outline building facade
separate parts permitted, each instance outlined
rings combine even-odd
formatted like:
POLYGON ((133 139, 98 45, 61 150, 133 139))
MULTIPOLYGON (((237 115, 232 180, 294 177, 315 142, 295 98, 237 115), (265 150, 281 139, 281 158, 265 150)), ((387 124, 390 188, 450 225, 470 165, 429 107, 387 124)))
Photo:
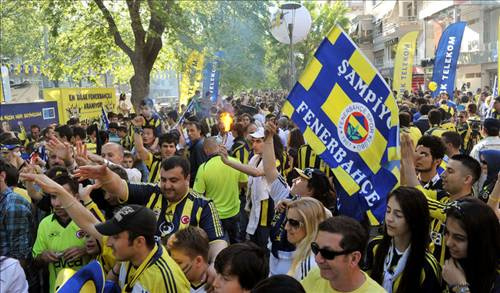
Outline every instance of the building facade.
POLYGON ((365 54, 372 62, 387 81, 391 82, 393 77, 394 60, 399 39, 409 31, 419 31, 413 71, 414 75, 414 87, 424 88, 432 77, 433 63, 425 60, 433 60, 440 37, 449 24, 459 21, 467 21, 467 26, 463 37, 457 71, 455 87, 473 91, 481 87, 493 85, 497 71, 497 51, 498 23, 500 15, 500 1, 458 0, 450 1, 382 0, 366 0, 355 3, 363 2, 363 9, 357 9, 351 16, 351 27, 350 34, 365 54))

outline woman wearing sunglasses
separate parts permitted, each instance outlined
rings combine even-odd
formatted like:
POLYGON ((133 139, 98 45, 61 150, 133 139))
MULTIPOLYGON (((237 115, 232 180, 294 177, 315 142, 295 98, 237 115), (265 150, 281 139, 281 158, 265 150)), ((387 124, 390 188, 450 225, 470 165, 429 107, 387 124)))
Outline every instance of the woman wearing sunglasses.
POLYGON ((318 266, 314 259, 314 254, 311 253, 311 244, 317 236, 319 224, 328 217, 324 207, 319 201, 313 198, 303 198, 298 200, 290 202, 287 206, 286 222, 285 227, 288 241, 296 247, 291 266, 288 274, 300 281, 306 277, 311 268, 318 266))
POLYGON ((442 275, 447 287, 445 292, 458 292, 463 293, 470 292, 476 293, 500 292, 500 278, 497 270, 499 262, 500 244, 500 225, 496 216, 492 209, 480 200, 475 198, 467 198, 462 200, 454 202, 448 207, 446 213, 447 217, 445 235, 446 246, 451 258, 445 261, 442 275))
MULTIPOLYGON (((263 159, 264 175, 269 186, 269 196, 277 207, 273 218, 271 222, 270 237, 271 246, 270 265, 270 271, 271 275, 286 274, 289 272, 293 261, 296 246, 287 239, 288 234, 285 228, 286 224, 286 210, 282 207, 289 203, 302 198, 313 198, 321 202, 324 207, 335 209, 336 203, 336 199, 334 190, 324 173, 316 169, 307 168, 303 170, 295 169, 299 176, 293 180, 293 185, 290 187, 278 171, 276 167, 276 157, 274 149, 274 141, 273 137, 276 132, 276 126, 271 123, 267 123, 265 129, 266 133, 263 152, 263 159)), ((331 214, 331 210, 325 210, 325 213, 331 214)))
POLYGON ((440 292, 440 269, 437 261, 427 249, 429 242, 430 217, 426 198, 419 190, 409 187, 399 187, 389 194, 385 219, 385 227, 383 235, 374 238, 368 246, 367 255, 367 266, 371 271, 370 276, 381 285, 390 293, 395 292, 399 293, 406 292, 440 292))

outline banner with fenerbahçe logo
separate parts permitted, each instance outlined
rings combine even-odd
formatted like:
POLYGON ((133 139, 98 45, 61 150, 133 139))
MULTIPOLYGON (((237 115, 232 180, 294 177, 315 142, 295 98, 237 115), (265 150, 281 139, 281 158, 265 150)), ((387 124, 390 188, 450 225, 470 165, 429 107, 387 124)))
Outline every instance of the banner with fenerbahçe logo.
POLYGON ((281 111, 295 122, 314 151, 332 168, 337 194, 339 213, 361 220, 366 214, 372 223, 376 224, 384 219, 387 194, 398 184, 400 163, 398 107, 391 91, 382 77, 341 28, 335 26, 321 43, 315 54, 289 95, 281 111))
POLYGON ((404 35, 400 40, 397 46, 397 50, 395 59, 394 72, 393 85, 392 89, 398 91, 398 96, 400 99, 405 91, 411 92, 412 88, 412 78, 413 70, 414 56, 416 49, 416 42, 419 32, 417 31, 413 31, 404 35))

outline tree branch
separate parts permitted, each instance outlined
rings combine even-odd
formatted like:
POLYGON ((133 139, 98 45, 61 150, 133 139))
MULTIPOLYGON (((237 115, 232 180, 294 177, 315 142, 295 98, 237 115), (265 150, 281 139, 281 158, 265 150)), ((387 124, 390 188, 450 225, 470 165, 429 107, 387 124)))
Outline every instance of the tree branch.
POLYGON ((162 47, 162 41, 161 37, 165 29, 165 25, 161 18, 161 15, 167 15, 174 1, 165 1, 163 6, 159 4, 159 2, 152 0, 148 0, 148 4, 150 11, 151 16, 150 19, 144 53, 145 55, 147 68, 151 69, 162 47))
POLYGON ((109 31, 112 35, 114 38, 116 45, 122 49, 132 60, 134 53, 134 52, 123 40, 118 29, 116 24, 111 14, 104 4, 102 0, 94 0, 94 1, 99 8, 103 14, 109 26, 109 31))
POLYGON ((146 33, 142 25, 140 14, 139 12, 140 8, 140 4, 141 0, 127 0, 126 2, 128 7, 131 23, 132 30, 135 38, 135 52, 140 51, 144 46, 144 40, 146 33))

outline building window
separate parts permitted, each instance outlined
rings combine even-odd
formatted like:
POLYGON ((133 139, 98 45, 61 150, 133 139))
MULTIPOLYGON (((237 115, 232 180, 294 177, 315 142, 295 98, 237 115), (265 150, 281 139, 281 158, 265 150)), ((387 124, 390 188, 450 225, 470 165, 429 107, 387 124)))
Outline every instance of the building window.
POLYGON ((409 3, 407 6, 407 16, 414 16, 413 13, 413 3, 409 3))
POLYGON ((382 66, 384 62, 384 51, 383 49, 375 52, 374 53, 374 57, 375 65, 378 66, 382 66))
POLYGON ((481 77, 481 73, 480 72, 478 73, 467 73, 465 74, 465 78, 479 78, 481 77))

